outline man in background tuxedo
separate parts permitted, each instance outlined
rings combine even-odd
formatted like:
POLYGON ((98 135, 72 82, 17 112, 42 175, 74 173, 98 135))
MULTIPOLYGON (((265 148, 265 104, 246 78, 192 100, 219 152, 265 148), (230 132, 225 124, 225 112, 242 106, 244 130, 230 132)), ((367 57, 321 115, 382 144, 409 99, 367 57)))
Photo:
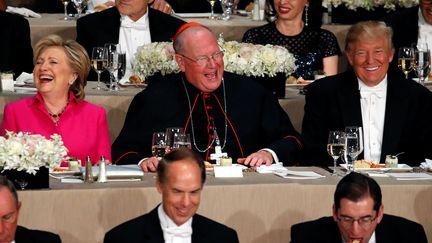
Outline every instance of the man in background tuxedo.
POLYGON ((4 176, 0 176, 0 242, 4 242, 27 243, 60 243, 61 241, 59 236, 55 234, 47 232, 36 230, 30 230, 24 227, 17 225, 21 203, 18 199, 18 195, 16 190, 13 184, 4 176))
POLYGON ((196 154, 190 150, 186 149, 179 149, 173 151, 165 156, 158 165, 156 185, 157 189, 162 196, 162 203, 149 213, 126 222, 110 230, 105 236, 104 243, 110 243, 127 242, 131 243, 138 242, 142 243, 149 242, 186 242, 199 243, 203 242, 210 243, 238 243, 237 233, 233 229, 209 219, 200 215, 196 214, 200 203, 200 198, 206 177, 205 167, 202 159, 196 154))
POLYGON ((296 224, 291 227, 291 243, 353 243, 386 243, 390 242, 399 243, 411 242, 422 243, 427 243, 426 235, 422 226, 415 222, 400 217, 384 214, 381 190, 377 182, 368 176, 356 172, 352 172, 341 179, 336 188, 334 196, 333 217, 325 217, 312 221, 296 224))
POLYGON ((24 17, 5 12, 7 6, 4 0, 0 0, 0 72, 13 72, 16 79, 22 72, 27 72, 31 73, 33 69, 33 54, 30 37, 30 29, 28 21, 24 17))
MULTIPOLYGON (((138 47, 153 42, 170 41, 170 39, 184 22, 181 20, 157 10, 148 7, 148 0, 120 0, 116 2, 116 6, 103 11, 85 16, 77 20, 77 42, 84 46, 91 58, 93 47, 103 47, 105 43, 112 43, 120 45, 122 52, 126 53, 126 72, 125 76, 128 77, 132 74, 132 68, 131 63, 138 47)), ((91 80, 96 80, 94 73, 93 76, 88 78, 91 80)))
POLYGON ((431 158, 432 136, 432 95, 430 91, 416 82, 409 80, 389 69, 389 65, 394 55, 394 49, 391 42, 392 30, 384 22, 366 21, 352 25, 347 34, 345 50, 347 58, 352 70, 333 76, 322 79, 307 86, 305 113, 303 121, 302 136, 305 145, 304 164, 325 166, 332 165, 333 159, 327 153, 326 147, 329 131, 343 131, 348 126, 359 126, 363 127, 364 152, 358 157, 378 163, 384 163, 386 155, 394 155, 404 152, 399 157, 399 162, 414 166, 418 166, 426 158, 431 158))

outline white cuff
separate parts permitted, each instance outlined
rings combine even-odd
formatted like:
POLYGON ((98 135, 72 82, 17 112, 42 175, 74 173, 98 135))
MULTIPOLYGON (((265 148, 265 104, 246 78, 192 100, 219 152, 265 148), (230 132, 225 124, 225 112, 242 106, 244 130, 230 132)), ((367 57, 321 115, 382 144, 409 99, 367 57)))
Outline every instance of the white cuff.
POLYGON ((267 148, 264 148, 259 151, 266 151, 270 153, 271 153, 271 154, 273 158, 273 163, 279 163, 279 160, 275 152, 271 149, 267 148))

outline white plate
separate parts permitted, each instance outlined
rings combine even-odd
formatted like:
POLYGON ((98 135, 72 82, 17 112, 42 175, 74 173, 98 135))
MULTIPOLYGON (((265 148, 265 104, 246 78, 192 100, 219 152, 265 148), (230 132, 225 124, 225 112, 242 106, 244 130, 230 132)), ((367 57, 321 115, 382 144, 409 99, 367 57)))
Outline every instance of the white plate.
POLYGON ((37 91, 38 90, 34 87, 22 87, 14 86, 14 89, 16 93, 36 93, 37 91))
POLYGON ((142 87, 146 87, 147 85, 148 84, 144 83, 137 84, 129 82, 129 80, 125 79, 121 79, 119 82, 120 85, 123 86, 129 86, 142 87))
POLYGON ((306 83, 286 83, 286 87, 303 87, 309 84, 314 82, 314 80, 305 80, 302 82, 308 82, 306 83))
POLYGON ((50 174, 58 176, 63 175, 61 176, 72 175, 81 174, 81 172, 79 171, 63 170, 65 171, 53 171, 50 167, 49 171, 49 175, 50 174))
MULTIPOLYGON (((389 171, 396 172, 401 172, 412 171, 413 169, 413 168, 405 164, 398 164, 398 167, 396 168, 354 168, 354 171, 366 171, 364 172, 373 171, 378 171, 385 172, 389 171)), ((347 164, 340 164, 340 165, 343 169, 347 170, 347 164)), ((381 164, 379 165, 383 165, 385 164, 381 164)))

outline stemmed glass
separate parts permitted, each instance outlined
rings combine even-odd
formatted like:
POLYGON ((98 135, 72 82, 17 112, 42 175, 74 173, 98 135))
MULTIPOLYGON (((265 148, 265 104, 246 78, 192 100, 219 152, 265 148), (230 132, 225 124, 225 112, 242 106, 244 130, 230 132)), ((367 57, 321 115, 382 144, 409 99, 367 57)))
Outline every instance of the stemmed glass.
POLYGON ((101 90, 100 83, 100 76, 106 65, 105 63, 106 61, 104 54, 104 48, 102 47, 94 47, 92 51, 92 66, 95 71, 96 71, 98 78, 97 87, 94 89, 101 90))
POLYGON ((67 7, 70 1, 71 0, 60 0, 64 6, 64 17, 60 19, 63 20, 70 20, 70 18, 68 16, 67 11, 67 7))
POLYGON ((77 18, 80 18, 83 10, 85 7, 87 3, 87 0, 72 0, 72 2, 74 6, 74 7, 77 11, 77 18))
POLYGON ((347 166, 349 172, 353 170, 354 163, 358 156, 363 150, 363 138, 362 127, 352 126, 350 126, 345 128, 345 135, 344 154, 344 158, 346 162, 347 166))
POLYGON ((175 137, 174 135, 173 147, 172 147, 173 149, 186 148, 191 150, 192 149, 190 137, 190 134, 186 133, 178 133, 175 137))
POLYGON ((165 133, 163 132, 154 132, 152 138, 152 155, 155 157, 160 157, 160 158, 164 157, 166 148, 165 137, 165 133))
POLYGON ((328 154, 332 157, 334 161, 332 177, 338 175, 336 171, 337 163, 338 158, 344 154, 345 138, 345 133, 341 131, 330 131, 329 134, 328 139, 327 150, 328 154))
POLYGON ((170 127, 166 129, 165 134, 166 149, 166 153, 168 153, 170 152, 172 147, 173 147, 173 143, 175 139, 175 137, 182 133, 183 133, 183 128, 177 127, 170 127))
POLYGON ((410 71, 414 68, 414 49, 411 47, 400 47, 398 53, 398 67, 404 72, 406 79, 408 79, 408 75, 410 71))
POLYGON ((210 14, 209 19, 215 19, 216 17, 214 13, 214 6, 216 2, 216 0, 206 0, 210 3, 211 7, 211 16, 210 14))
POLYGON ((108 43, 104 45, 104 58, 106 61, 104 62, 105 66, 104 66, 110 73, 110 91, 118 91, 120 90, 118 86, 117 79, 115 73, 120 67, 121 63, 119 61, 119 55, 117 51, 117 45, 115 44, 108 43))
POLYGON ((226 20, 226 21, 230 19, 231 17, 232 9, 234 5, 234 0, 219 0, 221 4, 223 12, 222 15, 222 20, 226 20))
POLYGON ((415 60, 414 63, 414 67, 420 83, 423 85, 425 84, 425 80, 428 78, 430 71, 430 59, 431 59, 430 55, 430 51, 426 43, 418 43, 414 51, 414 56, 415 60))

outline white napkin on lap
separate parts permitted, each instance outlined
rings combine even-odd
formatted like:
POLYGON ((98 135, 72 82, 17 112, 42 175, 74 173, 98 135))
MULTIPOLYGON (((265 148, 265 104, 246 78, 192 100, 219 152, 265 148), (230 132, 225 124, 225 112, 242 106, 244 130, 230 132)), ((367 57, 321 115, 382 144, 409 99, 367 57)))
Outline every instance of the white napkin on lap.
POLYGON ((18 14, 23 16, 26 17, 41 18, 41 15, 29 9, 25 8, 14 7, 8 6, 6 10, 6 12, 18 14))

